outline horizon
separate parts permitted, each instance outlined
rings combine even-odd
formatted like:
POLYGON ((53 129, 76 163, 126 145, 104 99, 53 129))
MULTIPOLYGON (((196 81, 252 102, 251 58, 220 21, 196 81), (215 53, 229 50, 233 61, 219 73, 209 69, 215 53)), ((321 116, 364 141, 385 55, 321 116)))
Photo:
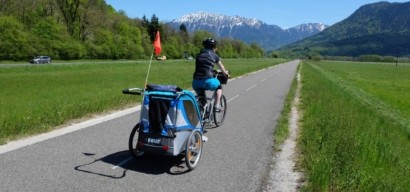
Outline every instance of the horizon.
MULTIPOLYGON (((294 0, 283 2, 273 2, 269 0, 261 0, 255 2, 244 0, 222 0, 212 5, 209 1, 203 1, 192 3, 185 0, 175 0, 171 3, 165 0, 149 1, 108 0, 105 0, 107 4, 112 6, 117 11, 123 11, 129 18, 141 18, 144 16, 149 19, 154 15, 158 18, 160 22, 168 22, 180 18, 185 15, 198 12, 203 12, 226 15, 227 16, 237 16, 249 19, 256 19, 270 25, 276 25, 284 29, 295 27, 302 24, 313 23, 320 23, 330 26, 347 18, 363 5, 381 2, 383 1, 366 0, 336 0, 332 1, 318 0, 311 0, 307 3, 303 0, 294 0), (272 9, 266 10, 268 7, 272 7, 272 9)), ((393 1, 385 1, 383 2, 398 3, 410 2, 403 0, 397 0, 393 1)))

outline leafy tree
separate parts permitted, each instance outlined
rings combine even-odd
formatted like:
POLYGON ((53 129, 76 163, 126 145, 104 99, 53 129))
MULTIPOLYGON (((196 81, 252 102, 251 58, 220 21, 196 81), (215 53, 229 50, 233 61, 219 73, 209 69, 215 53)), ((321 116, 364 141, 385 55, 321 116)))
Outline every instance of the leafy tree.
POLYGON ((147 19, 145 15, 144 15, 142 19, 142 26, 147 29, 148 29, 148 27, 150 24, 149 20, 147 19))
POLYGON ((252 43, 251 42, 250 47, 253 53, 252 56, 254 58, 259 58, 263 56, 264 55, 264 51, 262 47, 261 47, 256 43, 252 43))
POLYGON ((80 17, 80 6, 83 0, 56 0, 56 3, 62 15, 69 33, 73 37, 76 31, 79 27, 80 17))
POLYGON ((193 35, 193 37, 192 41, 193 45, 197 48, 197 52, 198 51, 203 48, 202 44, 203 40, 207 38, 213 38, 215 35, 207 31, 195 31, 193 35))
POLYGON ((83 57, 87 54, 85 46, 78 41, 72 40, 70 40, 62 42, 60 40, 59 44, 54 44, 53 47, 57 52, 58 56, 57 59, 61 59, 65 60, 76 59, 85 58, 83 57))
POLYGON ((235 52, 239 54, 240 58, 241 57, 245 55, 244 51, 245 52, 246 47, 245 43, 241 42, 243 41, 233 40, 232 42, 232 46, 235 52))
POLYGON ((148 29, 147 28, 148 33, 150 36, 151 41, 153 42, 155 40, 156 32, 159 31, 160 31, 160 34, 162 34, 161 28, 160 28, 158 16, 157 18, 155 14, 151 17, 151 21, 149 22, 148 29))
POLYGON ((26 59, 26 53, 29 52, 28 33, 25 32, 23 24, 13 17, 5 16, 0 16, 0 59, 7 60, 15 60, 26 59))
POLYGON ((179 29, 181 30, 179 31, 181 39, 181 43, 184 43, 189 42, 189 34, 185 25, 183 24, 181 24, 179 29))
POLYGON ((166 44, 164 44, 164 49, 166 52, 167 57, 171 58, 178 59, 182 58, 182 54, 184 52, 182 51, 179 43, 178 43, 179 41, 177 36, 173 36, 175 37, 168 38, 168 40, 166 44))
POLYGON ((179 30, 180 28, 180 32, 183 33, 187 34, 188 32, 186 27, 185 24, 181 24, 179 30))
POLYGON ((360 55, 358 58, 359 61, 374 62, 381 62, 383 60, 381 56, 377 55, 360 55))
POLYGON ((239 56, 239 54, 235 51, 231 42, 233 41, 229 39, 223 39, 222 41, 221 39, 220 45, 218 49, 218 54, 224 58, 238 58, 239 56))
POLYGON ((396 62, 397 60, 397 58, 393 56, 384 56, 383 58, 383 62, 396 62))
POLYGON ((31 30, 33 34, 40 38, 42 38, 48 40, 60 40, 61 35, 64 34, 62 27, 52 18, 47 18, 45 19, 39 20, 32 28, 31 30))

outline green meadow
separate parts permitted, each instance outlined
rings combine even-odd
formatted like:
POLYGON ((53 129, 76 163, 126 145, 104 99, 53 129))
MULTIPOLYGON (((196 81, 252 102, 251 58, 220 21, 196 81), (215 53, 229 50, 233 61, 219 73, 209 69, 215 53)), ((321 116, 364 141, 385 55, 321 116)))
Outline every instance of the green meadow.
MULTIPOLYGON (((410 185, 407 178, 410 178, 410 124, 410 64, 399 64, 396 68, 395 64, 339 62, 317 62, 303 61, 300 69, 302 77, 301 99, 299 108, 301 113, 299 144, 300 158, 298 168, 305 173, 306 183, 300 191, 408 191, 410 185)), ((19 138, 49 131, 75 120, 91 117, 96 114, 100 114, 137 105, 140 97, 121 94, 122 89, 132 87, 143 87, 147 73, 149 61, 121 62, 113 62, 60 64, 0 67, 0 145, 19 138)), ((148 83, 163 84, 175 84, 186 89, 190 89, 194 61, 176 60, 163 62, 156 61, 152 62, 148 83)), ((236 59, 223 61, 233 77, 285 62, 285 60, 273 59, 236 59)), ((285 104, 283 115, 279 120, 275 133, 275 143, 281 143, 287 136, 287 118, 296 88, 296 80, 294 80, 285 104)))
MULTIPOLYGON (((32 65, 26 66, 0 67, 0 145, 12 140, 52 130, 73 120, 90 117, 95 114, 99 114, 136 105, 139 101, 140 97, 121 94, 123 89, 133 87, 143 87, 148 72, 149 61, 113 61, 115 62, 87 63, 78 62, 69 64, 32 65)), ((192 74, 194 69, 194 60, 169 60, 167 61, 152 61, 148 83, 159 84, 174 84, 186 89, 191 89, 192 74)), ((230 72, 232 77, 242 75, 257 70, 272 66, 285 61, 280 59, 238 59, 230 60, 223 60, 225 66, 230 72)))
POLYGON ((307 182, 301 191, 409 191, 410 187, 410 90, 410 64, 401 64, 397 67, 393 64, 370 63, 330 62, 321 62, 303 62, 302 69, 302 84, 300 109, 303 117, 301 124, 299 143, 301 158, 298 166, 304 171, 307 182))

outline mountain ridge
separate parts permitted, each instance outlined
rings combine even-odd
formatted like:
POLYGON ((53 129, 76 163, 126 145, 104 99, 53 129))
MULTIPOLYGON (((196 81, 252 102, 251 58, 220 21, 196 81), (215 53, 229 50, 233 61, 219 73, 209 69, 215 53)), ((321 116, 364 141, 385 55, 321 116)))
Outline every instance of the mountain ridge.
POLYGON ((257 43, 266 50, 271 50, 316 34, 322 31, 328 27, 327 25, 320 23, 311 23, 303 24, 290 28, 284 29, 276 25, 270 25, 260 20, 247 18, 235 15, 236 16, 229 16, 221 14, 202 12, 197 12, 184 15, 180 19, 175 19, 167 23, 169 25, 175 29, 179 29, 180 25, 184 24, 189 32, 192 32, 198 30, 205 30, 214 33, 217 37, 238 39, 248 43, 257 43))

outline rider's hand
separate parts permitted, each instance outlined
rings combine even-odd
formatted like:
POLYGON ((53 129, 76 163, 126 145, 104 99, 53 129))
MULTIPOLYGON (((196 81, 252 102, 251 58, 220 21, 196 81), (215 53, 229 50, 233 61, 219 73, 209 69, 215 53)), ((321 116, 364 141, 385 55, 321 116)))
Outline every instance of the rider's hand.
POLYGON ((225 70, 223 71, 226 77, 227 76, 229 79, 230 77, 229 71, 225 70))

